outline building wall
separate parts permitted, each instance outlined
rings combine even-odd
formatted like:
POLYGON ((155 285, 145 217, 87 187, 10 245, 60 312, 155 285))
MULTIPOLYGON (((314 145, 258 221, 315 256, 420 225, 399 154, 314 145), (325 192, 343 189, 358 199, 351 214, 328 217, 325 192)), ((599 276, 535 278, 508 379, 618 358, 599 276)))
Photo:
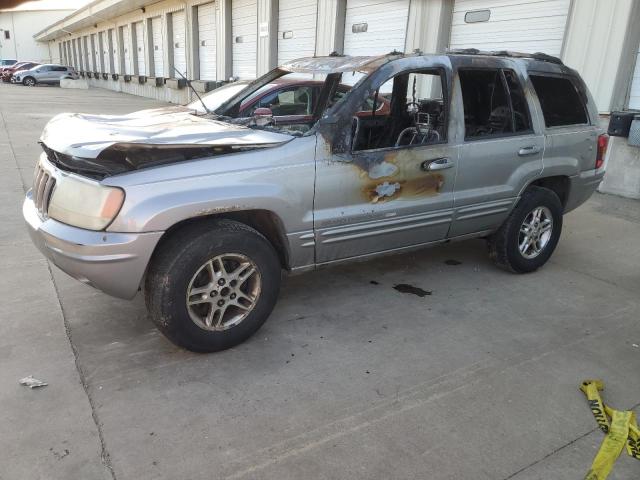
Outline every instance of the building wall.
POLYGON ((0 54, 0 58, 7 58, 21 60, 30 60, 44 63, 53 61, 54 53, 56 57, 58 52, 50 52, 48 44, 39 42, 34 39, 33 35, 49 25, 72 13, 72 10, 51 10, 47 11, 0 11, 0 54), (5 31, 9 31, 10 39, 5 39, 5 31))

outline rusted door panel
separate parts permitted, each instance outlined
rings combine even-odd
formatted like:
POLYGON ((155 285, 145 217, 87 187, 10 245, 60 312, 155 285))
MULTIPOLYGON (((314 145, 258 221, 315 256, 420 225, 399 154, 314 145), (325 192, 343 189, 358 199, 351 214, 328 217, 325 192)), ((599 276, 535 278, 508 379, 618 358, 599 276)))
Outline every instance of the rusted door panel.
POLYGON ((536 134, 493 139, 470 141, 461 145, 458 175, 456 181, 455 203, 455 215, 449 236, 453 237, 498 228, 507 217, 523 186, 538 177, 542 169, 542 157, 544 149, 544 136, 536 134))
POLYGON ((453 213, 453 192, 458 158, 457 147, 441 145, 360 152, 349 155, 350 161, 334 160, 324 139, 319 135, 317 149, 317 165, 314 219, 316 238, 316 258, 318 263, 322 263, 381 252, 444 239, 447 234, 453 213), (431 161, 446 158, 452 163, 451 168, 434 171, 425 171, 426 165, 431 161))

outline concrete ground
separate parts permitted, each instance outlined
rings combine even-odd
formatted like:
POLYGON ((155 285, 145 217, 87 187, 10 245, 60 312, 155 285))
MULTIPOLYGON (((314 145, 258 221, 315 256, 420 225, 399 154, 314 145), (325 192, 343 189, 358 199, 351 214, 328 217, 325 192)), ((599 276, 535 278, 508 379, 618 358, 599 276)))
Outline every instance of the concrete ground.
MULTIPOLYGON (((585 205, 567 216, 561 242, 551 261, 537 273, 517 277, 493 267, 480 240, 334 268, 287 279, 274 314, 256 336, 239 347, 219 354, 201 355, 185 352, 166 341, 147 320, 142 297, 130 302, 113 299, 70 278, 46 262, 29 241, 21 217, 21 202, 40 150, 36 142, 45 123, 57 112, 123 113, 156 106, 157 102, 102 90, 80 91, 0 85, 0 216, 0 480, 17 479, 465 479, 486 480, 582 479, 603 438, 578 387, 585 377, 605 380, 604 400, 617 409, 639 408, 640 390, 640 202, 597 194, 585 205), (50 386, 32 391, 17 382, 27 374, 46 380, 50 386), (402 282, 433 292, 423 297, 401 293, 392 288, 402 282)), ((640 473, 640 463, 623 453, 609 479, 637 478, 640 473)))

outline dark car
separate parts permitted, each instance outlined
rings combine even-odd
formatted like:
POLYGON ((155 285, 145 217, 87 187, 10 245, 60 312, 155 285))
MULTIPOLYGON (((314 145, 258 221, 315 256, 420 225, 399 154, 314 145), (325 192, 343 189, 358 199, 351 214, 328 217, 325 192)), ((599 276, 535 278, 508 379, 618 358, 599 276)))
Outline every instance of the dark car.
POLYGON ((6 83, 10 83, 11 79, 16 72, 24 70, 28 70, 36 66, 41 65, 36 62, 18 62, 12 66, 3 70, 2 75, 2 81, 6 83))

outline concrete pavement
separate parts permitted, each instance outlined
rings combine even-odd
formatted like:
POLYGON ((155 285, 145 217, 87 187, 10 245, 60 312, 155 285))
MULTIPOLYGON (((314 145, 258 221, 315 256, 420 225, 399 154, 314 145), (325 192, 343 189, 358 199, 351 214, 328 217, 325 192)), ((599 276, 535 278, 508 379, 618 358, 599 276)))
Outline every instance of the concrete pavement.
MULTIPOLYGON (((345 479, 572 479, 584 476, 602 438, 578 385, 583 378, 605 379, 604 401, 618 409, 638 408, 640 398, 640 278, 640 207, 638 202, 599 194, 567 217, 560 244, 550 263, 534 275, 516 276, 494 268, 486 254, 484 243, 478 240, 324 270, 287 279, 275 311, 256 337, 223 354, 199 355, 180 350, 164 339, 146 318, 142 297, 130 302, 112 299, 70 278, 46 262, 30 244, 19 212, 40 148, 36 142, 43 125, 57 112, 121 113, 157 106, 158 102, 97 89, 82 91, 0 85, 0 214, 1 292, 0 314, 0 479, 345 479), (17 379, 30 374, 50 382, 44 389, 30 390, 17 384, 17 379), (403 282, 433 292, 425 298, 398 292, 392 287, 403 282)), ((609 479, 619 480, 639 476, 640 463, 623 454, 609 479)))

